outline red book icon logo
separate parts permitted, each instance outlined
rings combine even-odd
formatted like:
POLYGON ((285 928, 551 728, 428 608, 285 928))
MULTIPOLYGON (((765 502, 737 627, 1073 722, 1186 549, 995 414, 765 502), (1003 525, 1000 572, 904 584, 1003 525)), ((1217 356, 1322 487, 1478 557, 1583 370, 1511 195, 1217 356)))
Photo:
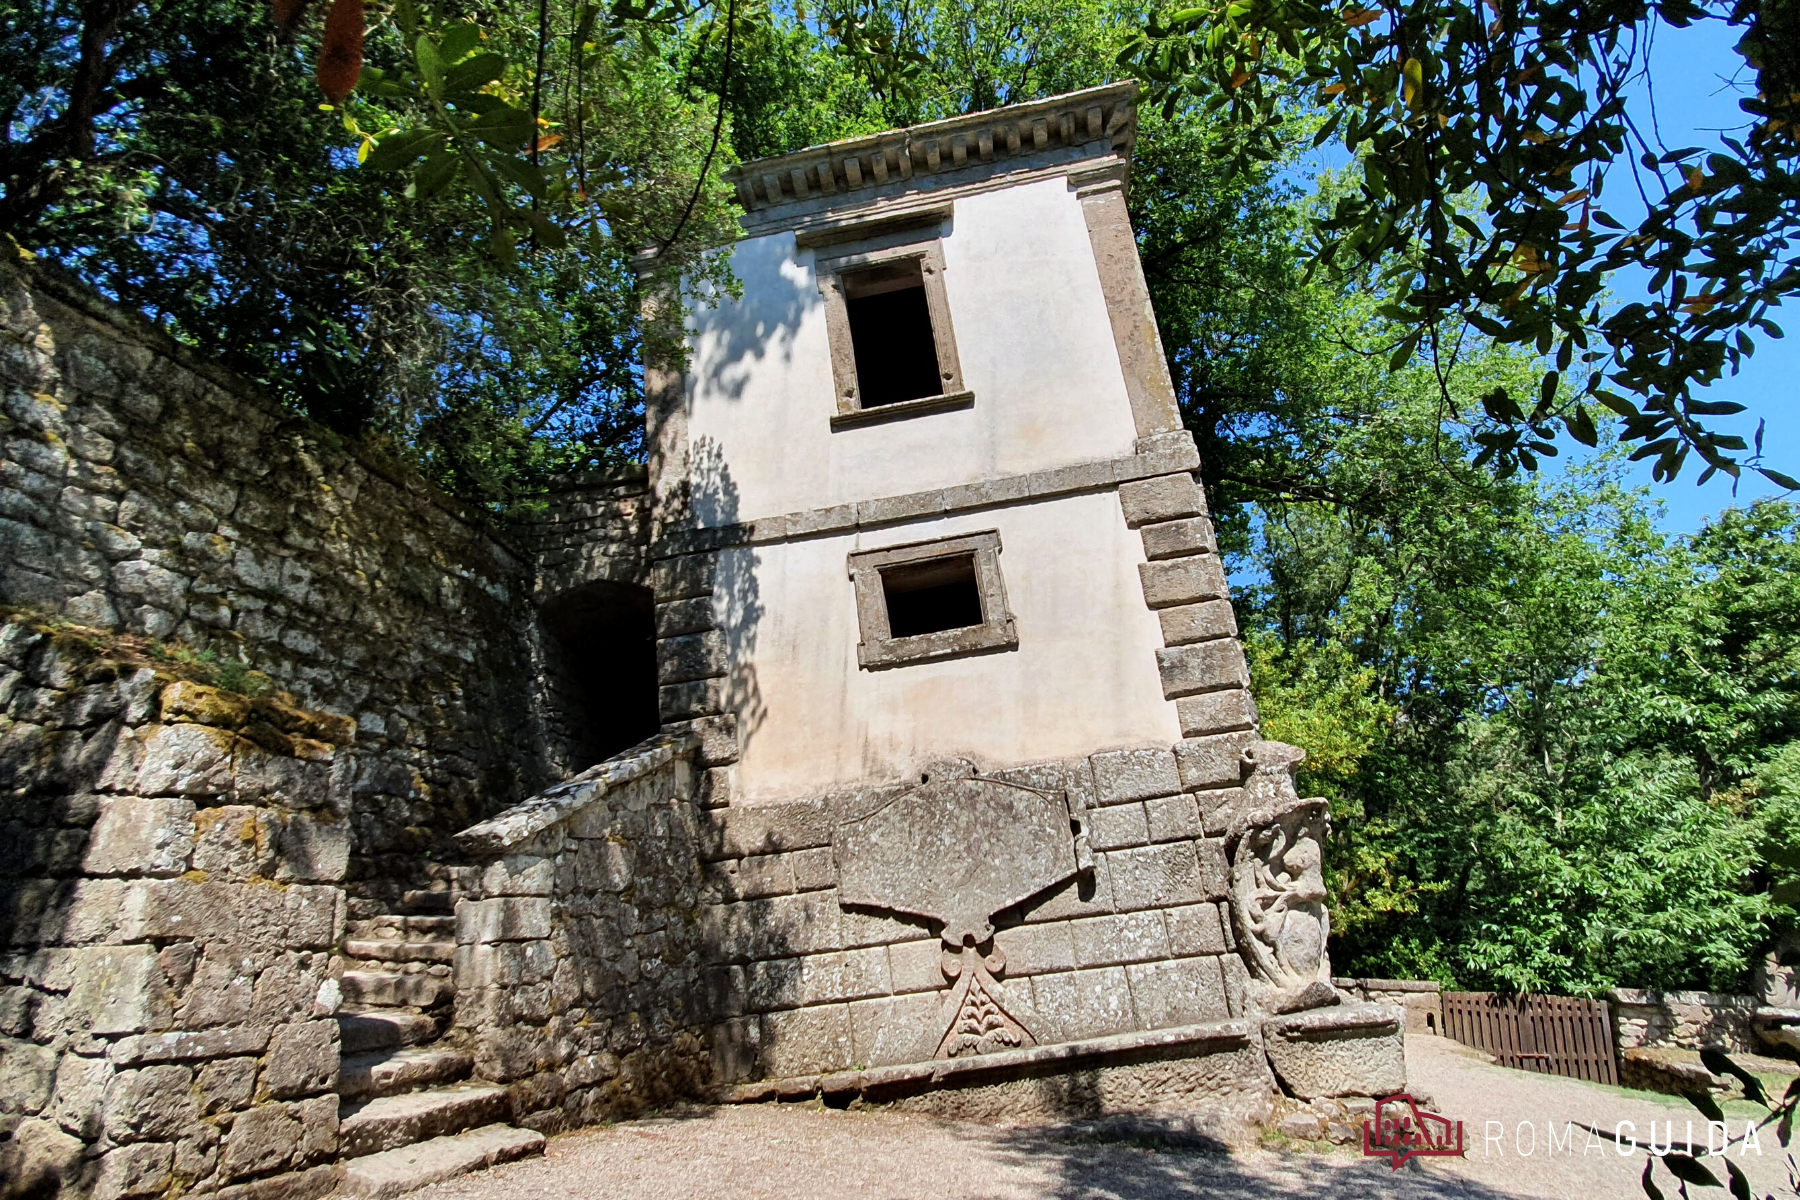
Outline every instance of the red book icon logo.
POLYGON ((1378 1101, 1373 1121, 1363 1124, 1365 1157, 1390 1157, 1392 1168, 1397 1170, 1410 1156, 1461 1156, 1465 1153, 1462 1123, 1422 1110, 1409 1094, 1399 1094, 1378 1101))

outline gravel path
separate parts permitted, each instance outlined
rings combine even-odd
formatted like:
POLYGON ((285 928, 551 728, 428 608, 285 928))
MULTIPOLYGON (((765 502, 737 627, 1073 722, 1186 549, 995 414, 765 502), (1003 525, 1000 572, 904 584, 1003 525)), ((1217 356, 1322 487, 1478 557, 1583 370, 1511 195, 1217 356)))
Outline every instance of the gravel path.
MULTIPOLYGON (((1561 1140, 1570 1121, 1613 1132, 1623 1120, 1633 1122, 1639 1142, 1649 1141, 1652 1121, 1659 1146, 1670 1141, 1670 1121, 1676 1141, 1688 1141, 1690 1121, 1696 1143, 1706 1139, 1705 1120, 1681 1098, 1607 1087, 1496 1067, 1478 1052, 1441 1037, 1409 1037, 1407 1047, 1409 1075, 1434 1098, 1436 1110, 1464 1122, 1467 1157, 1462 1160, 1436 1159, 1428 1166, 1503 1194, 1576 1200, 1643 1200, 1640 1178, 1647 1156, 1642 1148, 1623 1158, 1614 1144, 1597 1145, 1577 1128, 1570 1149, 1550 1148, 1551 1128, 1561 1140)), ((1729 1152, 1730 1161, 1741 1166, 1758 1196, 1789 1196, 1785 1153, 1771 1131, 1764 1131, 1760 1155, 1739 1145, 1729 1152)), ((1760 1111, 1746 1103, 1727 1105, 1728 1125, 1734 1137, 1741 1137, 1747 1120, 1760 1111)), ((1657 1168, 1659 1187, 1671 1197, 1676 1192, 1665 1169, 1657 1168)), ((1694 1188, 1694 1200, 1726 1194, 1713 1189, 1694 1188)))
MULTIPOLYGON (((1580 1131, 1571 1150, 1547 1153, 1547 1127, 1580 1120, 1610 1130, 1620 1120, 1636 1120, 1640 1131, 1673 1119, 1680 1138, 1692 1111, 1683 1102, 1501 1069, 1443 1038, 1417 1038, 1408 1042, 1409 1069, 1417 1085, 1435 1098, 1438 1110, 1465 1121, 1468 1158, 1415 1160, 1398 1172, 1352 1151, 1251 1149, 1228 1154, 1159 1148, 1139 1130, 1128 1142, 1058 1125, 994 1127, 881 1112, 842 1112, 807 1106, 756 1105, 724 1107, 588 1130, 552 1139, 547 1155, 414 1192, 420 1200, 687 1200, 691 1197, 903 1200, 1075 1200, 1222 1200, 1229 1198, 1339 1196, 1365 1200, 1497 1200, 1501 1197, 1638 1198, 1644 1153, 1622 1159, 1611 1145, 1583 1154, 1580 1131)), ((1762 1156, 1743 1159, 1757 1194, 1786 1194, 1783 1154, 1769 1135, 1762 1156)))

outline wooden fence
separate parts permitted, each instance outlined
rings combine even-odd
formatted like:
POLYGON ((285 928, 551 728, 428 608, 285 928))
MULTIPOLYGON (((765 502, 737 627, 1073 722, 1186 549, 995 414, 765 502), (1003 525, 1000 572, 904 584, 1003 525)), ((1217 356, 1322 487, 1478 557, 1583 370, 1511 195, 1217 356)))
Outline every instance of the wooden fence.
POLYGON ((1537 995, 1509 997, 1491 993, 1443 992, 1444 1034, 1495 1056, 1500 1065, 1531 1071, 1616 1085, 1618 1076, 1610 1012, 1603 1002, 1565 997, 1537 995))

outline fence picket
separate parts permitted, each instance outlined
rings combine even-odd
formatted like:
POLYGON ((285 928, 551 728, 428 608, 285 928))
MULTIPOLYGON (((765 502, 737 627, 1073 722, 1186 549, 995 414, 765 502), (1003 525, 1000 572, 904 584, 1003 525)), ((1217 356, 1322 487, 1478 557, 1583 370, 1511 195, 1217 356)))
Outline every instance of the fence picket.
POLYGON ((1445 1034, 1454 1040, 1492 1054, 1500 1065, 1541 1073, 1617 1085, 1617 1073, 1609 1010, 1603 1002, 1570 997, 1536 995, 1507 997, 1491 993, 1447 992, 1442 995, 1445 1034))

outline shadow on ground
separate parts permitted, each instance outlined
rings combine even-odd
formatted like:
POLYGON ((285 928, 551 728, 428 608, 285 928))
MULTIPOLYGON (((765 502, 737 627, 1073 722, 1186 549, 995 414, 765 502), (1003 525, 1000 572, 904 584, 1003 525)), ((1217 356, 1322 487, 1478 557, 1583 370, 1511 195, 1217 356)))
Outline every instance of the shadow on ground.
POLYGON ((1049 1176, 1050 1187, 1037 1193, 1047 1200, 1096 1200, 1103 1197, 1124 1200, 1220 1200, 1225 1197, 1316 1196, 1391 1198, 1457 1197, 1461 1200, 1498 1200, 1515 1195, 1453 1177, 1441 1169, 1415 1159, 1394 1171, 1385 1160, 1366 1159, 1345 1151, 1332 1152, 1251 1150, 1236 1154, 1215 1140, 1192 1132, 1184 1117, 1136 1116, 1109 1120, 986 1130, 979 1133, 999 1162, 1049 1176))

